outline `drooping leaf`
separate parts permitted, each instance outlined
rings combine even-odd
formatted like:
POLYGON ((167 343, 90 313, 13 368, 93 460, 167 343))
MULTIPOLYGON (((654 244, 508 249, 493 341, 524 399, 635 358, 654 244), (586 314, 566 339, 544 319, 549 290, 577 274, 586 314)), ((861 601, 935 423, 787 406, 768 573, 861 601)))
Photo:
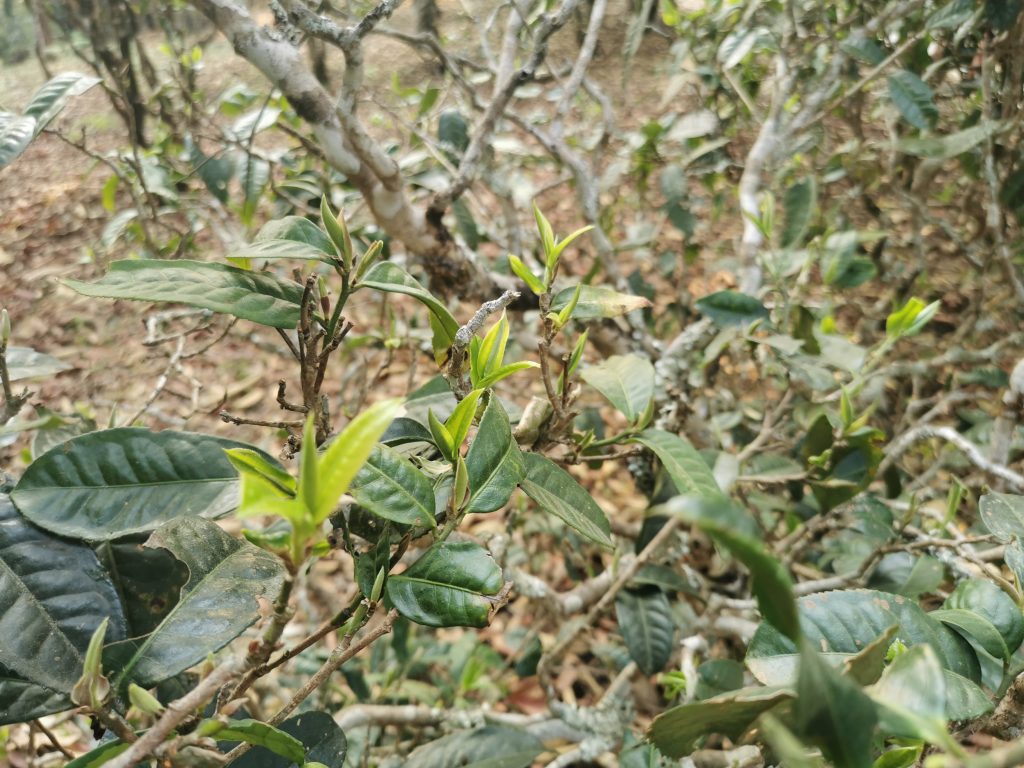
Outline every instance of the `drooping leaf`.
POLYGON ((525 475, 521 483, 524 492, 544 510, 556 516, 587 539, 603 546, 612 547, 610 525, 604 513, 585 489, 565 470, 549 459, 538 453, 529 452, 523 455, 525 464, 525 475))
POLYGON ((71 369, 70 365, 58 359, 30 348, 12 346, 7 348, 6 361, 8 367, 9 381, 14 381, 52 375, 71 369))
POLYGON ((417 623, 434 627, 457 626, 481 627, 486 626, 492 601, 487 598, 497 594, 503 584, 501 570, 487 551, 478 545, 464 541, 447 541, 433 546, 406 571, 388 578, 386 585, 387 597, 403 616, 417 623))
POLYGON ((654 395, 655 375, 654 367, 647 358, 636 355, 616 355, 582 369, 580 374, 583 379, 608 399, 627 419, 632 424, 637 423, 647 410, 654 395))
POLYGON ((677 759, 689 755, 694 749, 697 738, 710 733, 721 733, 737 740, 754 722, 762 714, 793 700, 794 694, 792 688, 759 686, 740 689, 699 702, 686 704, 672 708, 655 717, 647 731, 648 737, 666 756, 677 759))
POLYGON ((952 0, 935 11, 927 18, 925 25, 927 29, 956 29, 972 17, 976 6, 973 0, 952 0))
POLYGON ((748 568, 752 577, 751 588, 756 597, 762 614, 773 626, 796 643, 800 635, 800 623, 792 583, 788 573, 776 557, 769 553, 761 543, 755 522, 723 496, 701 497, 689 496, 677 497, 652 511, 678 515, 698 526, 729 551, 748 568))
POLYGON ((914 73, 906 70, 899 70, 888 77, 889 93, 890 98, 906 121, 916 128, 926 130, 934 125, 938 117, 938 113, 931 88, 914 73))
POLYGON ((0 112, 0 170, 9 165, 23 153, 33 138, 36 121, 33 117, 4 112, 0 112))
POLYGON ((224 453, 224 448, 250 448, 244 444, 205 435, 172 431, 153 432, 143 428, 120 428, 90 433, 72 439, 48 451, 29 466, 11 495, 19 510, 33 522, 60 535, 92 541, 110 540, 130 533, 149 532, 177 516, 194 515, 214 518, 232 511, 238 504, 238 474, 224 453))
POLYGON ((477 729, 452 733, 419 747, 410 754, 404 764, 408 768, 451 768, 456 765, 462 768, 528 768, 544 750, 543 744, 533 735, 525 731, 506 726, 489 725, 477 729))
POLYGON ((100 78, 74 72, 60 73, 51 79, 38 90, 24 110, 24 114, 34 118, 36 122, 35 133, 40 133, 63 108, 69 98, 83 93, 100 82, 100 78))
POLYGON ((179 517, 162 526, 151 536, 147 546, 164 548, 189 568, 189 578, 174 608, 150 635, 109 645, 104 652, 104 668, 122 691, 131 681, 146 689, 187 669, 235 638, 259 617, 258 596, 276 599, 285 575, 284 566, 277 557, 246 542, 231 537, 214 523, 197 517, 179 517))
MULTIPOLYGON (((639 309, 644 309, 652 306, 652 302, 643 297, 621 293, 609 288, 582 285, 579 298, 571 315, 573 319, 582 321, 617 317, 639 309)), ((557 312, 565 308, 572 299, 576 291, 576 287, 564 289, 555 294, 551 303, 551 310, 557 312)))
POLYGON ((116 640, 125 637, 125 620, 115 588, 107 578, 93 551, 86 546, 55 538, 35 527, 17 513, 8 496, 0 494, 0 639, 0 665, 10 674, 0 680, 0 721, 11 722, 13 712, 55 706, 54 712, 71 705, 68 696, 81 674, 85 651, 93 633, 104 619, 109 619, 107 637, 116 640), (21 684, 21 680, 47 690, 43 691, 21 684))
POLYGON ((698 300, 695 304, 696 308, 716 325, 720 327, 727 327, 735 325, 747 325, 757 320, 768 318, 769 313, 766 307, 755 297, 732 290, 724 290, 713 293, 698 300))
POLYGON ((104 298, 179 303, 231 315, 267 326, 285 329, 297 326, 303 289, 296 283, 279 279, 267 273, 259 273, 222 264, 185 260, 170 261, 139 259, 112 263, 106 275, 91 283, 68 279, 63 282, 82 295, 104 298))
POLYGON ((525 477, 525 463, 518 445, 513 438, 508 417, 497 397, 492 396, 481 419, 478 431, 466 455, 470 493, 467 512, 490 512, 499 509, 507 503, 516 487, 525 477))
POLYGON ((459 327, 457 322, 442 302, 435 297, 415 279, 401 268, 391 262, 384 261, 374 265, 360 282, 359 286, 373 288, 380 291, 404 294, 413 297, 425 305, 430 311, 447 337, 447 345, 450 346, 459 327))
POLYGON ((673 650, 675 630, 670 604, 665 594, 659 589, 650 587, 638 590, 624 589, 616 596, 616 614, 618 626, 631 657, 644 674, 652 675, 663 670, 673 650))
POLYGON ((380 517, 406 524, 434 525, 434 491, 430 480, 407 459, 392 448, 377 444, 353 481, 349 491, 359 504, 380 517))
POLYGON ((692 494, 703 497, 717 497, 722 494, 711 470, 697 451, 688 441, 681 437, 662 430, 651 428, 645 430, 633 440, 654 452, 680 494, 692 494))
MULTIPOLYGON (((343 768, 348 747, 345 735, 329 714, 321 711, 310 711, 292 717, 284 721, 278 726, 279 730, 298 739, 305 748, 305 761, 321 763, 329 768, 343 768)), ((234 768, 301 768, 302 763, 297 763, 257 746, 230 764, 234 768)))
POLYGON ((481 242, 481 235, 471 211, 463 199, 459 198, 452 203, 452 211, 455 217, 458 231, 462 238, 470 249, 475 250, 478 248, 481 242))

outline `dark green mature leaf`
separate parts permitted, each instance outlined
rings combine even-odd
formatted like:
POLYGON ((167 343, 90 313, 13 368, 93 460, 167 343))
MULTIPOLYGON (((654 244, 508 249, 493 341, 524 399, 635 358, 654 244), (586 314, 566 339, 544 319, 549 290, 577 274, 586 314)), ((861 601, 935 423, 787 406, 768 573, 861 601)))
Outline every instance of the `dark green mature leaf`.
POLYGON ((100 82, 100 78, 73 72, 68 72, 57 75, 51 79, 38 90, 24 110, 24 114, 34 118, 36 122, 35 133, 40 133, 62 109, 70 97, 79 95, 100 82))
POLYGON ((668 598, 659 588, 648 588, 639 590, 622 589, 616 598, 616 614, 619 630, 633 659, 644 674, 652 675, 663 670, 671 655, 674 645, 675 628, 668 598))
POLYGON ((64 280, 65 284, 81 294, 93 297, 179 303, 232 315, 268 326, 285 329, 293 328, 297 325, 303 288, 296 283, 279 279, 267 273, 259 273, 227 265, 188 260, 168 261, 141 259, 113 262, 107 274, 95 282, 87 283, 75 280, 64 280))
POLYGON ((430 480, 407 459, 392 448, 380 444, 374 448, 367 461, 359 471, 348 491, 362 507, 383 518, 406 524, 417 524, 434 525, 434 491, 430 480))
POLYGON ((239 741, 261 747, 285 759, 288 764, 301 763, 305 761, 305 749, 301 741, 286 732, 266 723, 252 719, 231 720, 227 725, 215 720, 200 723, 200 733, 226 741, 239 741))
POLYGON ((497 397, 491 396, 480 422, 479 428, 466 456, 470 493, 467 511, 480 513, 494 511, 504 506, 519 483, 523 480, 526 471, 523 456, 512 435, 508 417, 497 397))
POLYGON ((252 448, 245 444, 211 436, 173 431, 154 432, 139 428, 119 428, 81 435, 53 448, 28 466, 11 496, 20 511, 33 522, 60 535, 92 541, 107 541, 130 533, 149 532, 177 516, 194 515, 214 518, 232 511, 238 504, 238 474, 223 452, 228 448, 252 448))
POLYGON ((734 691, 700 702, 686 704, 669 709, 656 717, 648 728, 647 735, 662 753, 672 758, 682 758, 694 751, 696 739, 709 733, 721 733, 737 740, 760 715, 793 700, 794 694, 792 688, 776 687, 750 687, 734 691))
POLYGON ((451 768, 456 765, 462 768, 528 768, 544 750, 543 744, 533 735, 521 730, 505 726, 489 725, 472 730, 455 732, 420 747, 412 752, 404 764, 408 768, 451 768))
POLYGON ((433 443, 433 437, 429 430, 418 421, 404 416, 395 419, 381 438, 380 442, 388 446, 396 446, 416 442, 433 443))
POLYGON ((399 293, 413 297, 425 305, 431 312, 449 338, 447 342, 450 346, 459 327, 457 322, 448 310, 446 306, 403 269, 393 263, 384 261, 374 265, 360 282, 358 287, 367 287, 386 292, 399 293))
POLYGON ((656 509, 662 512, 678 515, 698 526, 728 550, 750 570, 752 579, 751 588, 757 599, 759 608, 764 618, 794 642, 800 637, 800 623, 791 579, 782 564, 764 548, 760 541, 756 522, 723 496, 717 497, 677 497, 656 509))
POLYGON ((721 496, 721 492, 710 469, 701 456, 691 444, 683 438, 665 431, 651 428, 632 439, 654 452, 680 494, 693 494, 708 498, 721 496))
POLYGON ((610 536, 611 527, 604 513, 584 488, 565 470, 541 454, 531 452, 523 455, 525 466, 525 476, 521 482, 522 490, 544 510, 555 515, 587 539, 603 546, 612 547, 610 536))
MULTIPOLYGON (((961 636, 924 612, 916 603, 900 596, 869 590, 838 590, 802 597, 797 601, 803 634, 811 645, 832 661, 837 662, 861 651, 894 625, 898 625, 897 636, 907 646, 923 643, 930 644, 943 666, 970 680, 980 680, 980 670, 975 652, 961 636)), ((762 623, 748 647, 746 664, 757 679, 767 684, 789 684, 796 673, 798 654, 797 646, 768 624, 762 623)))
POLYGON ((115 588, 107 579, 93 551, 87 547, 55 538, 33 526, 17 513, 8 496, 0 495, 0 660, 6 674, 0 681, 0 721, 12 722, 15 714, 51 706, 57 711, 69 705, 68 695, 81 674, 84 654, 94 631, 105 618, 109 619, 107 637, 118 641, 126 636, 125 620, 115 588), (21 679, 42 688, 46 692, 23 685, 21 679))
POLYGON ((821 658, 810 640, 805 640, 801 652, 794 714, 798 733, 818 744, 826 755, 839 765, 849 768, 868 768, 872 765, 871 748, 877 715, 874 703, 854 682, 842 676, 821 658))
POLYGON ((18 380, 52 375, 70 369, 70 365, 58 359, 30 348, 12 346, 7 348, 6 361, 8 368, 9 380, 13 382, 18 380))
POLYGON ((417 623, 432 627, 461 626, 481 627, 486 626, 492 601, 487 598, 497 594, 503 583, 501 570, 487 551, 478 545, 464 541, 447 541, 433 546, 406 571, 389 577, 386 586, 387 597, 403 616, 417 623))
POLYGON ((179 517, 161 527, 151 536, 147 546, 165 548, 189 568, 189 580, 182 590, 180 600, 151 635, 107 646, 104 652, 104 666, 120 690, 132 682, 146 688, 184 671, 235 638, 259 617, 257 597, 276 598, 285 574, 284 566, 274 555, 228 535, 214 523, 197 517, 179 517))
POLYGON ((1024 640, 1024 616, 1014 600, 994 583, 985 579, 962 580, 946 600, 943 607, 949 609, 961 609, 972 612, 987 620, 997 629, 1010 653, 1016 651, 1024 640))
POLYGON ((808 228, 815 210, 817 195, 817 188, 815 178, 811 176, 798 181, 787 188, 784 197, 785 220, 780 242, 783 248, 794 248, 799 246, 808 228))
POLYGON ((753 296, 731 290, 723 290, 706 296, 698 300, 695 304, 696 308, 716 325, 720 327, 727 327, 737 325, 747 325, 757 320, 769 318, 769 312, 762 302, 753 296))
POLYGON ((0 170, 11 163, 23 153, 33 138, 36 122, 33 117, 17 115, 12 113, 0 112, 0 170))
POLYGON ((631 424, 635 424, 646 412, 654 395, 655 377, 654 367, 647 358, 636 355, 615 355, 593 365, 589 365, 582 369, 580 376, 612 403, 626 418, 631 424))
MULTIPOLYGON (((329 714, 321 711, 310 711, 291 717, 280 724, 277 729, 298 739, 306 749, 305 761, 310 762, 319 762, 330 768, 343 768, 348 745, 345 735, 329 714)), ((230 764, 232 768, 300 768, 301 763, 296 763, 257 746, 230 764)))
POLYGON ((979 498, 979 513, 982 521, 989 531, 1004 541, 1024 537, 1024 496, 994 492, 989 492, 979 498))
POLYGON ((925 130, 933 126, 938 117, 938 113, 931 88, 914 73, 906 70, 899 70, 888 77, 889 93, 891 99, 905 120, 913 126, 921 130, 925 130))
MULTIPOLYGON (((576 305, 571 314, 572 319, 582 321, 617 317, 633 311, 651 307, 652 303, 648 299, 638 296, 620 293, 609 288, 583 285, 576 305)), ((576 288, 572 287, 561 290, 552 299, 551 310, 557 312, 565 308, 573 298, 576 288)))
POLYGON ((23 677, 0 665, 0 726, 9 724, 26 722, 35 718, 69 709, 73 706, 67 693, 57 691, 29 682, 23 677))

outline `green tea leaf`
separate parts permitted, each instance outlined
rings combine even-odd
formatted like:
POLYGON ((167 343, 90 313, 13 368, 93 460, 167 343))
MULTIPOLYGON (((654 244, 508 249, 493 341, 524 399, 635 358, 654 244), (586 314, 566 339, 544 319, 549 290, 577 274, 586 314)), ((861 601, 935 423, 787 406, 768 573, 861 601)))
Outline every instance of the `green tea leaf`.
POLYGON ((187 260, 168 261, 140 259, 113 262, 105 276, 91 283, 64 279, 65 284, 82 295, 104 298, 179 303, 231 315, 272 327, 287 329, 297 326, 303 289, 298 284, 281 280, 267 273, 259 273, 227 265, 187 260))
POLYGON ((604 513, 584 488, 565 470, 549 459, 538 453, 529 452, 523 455, 525 466, 525 476, 521 482, 522 490, 544 510, 556 516, 587 539, 605 547, 612 547, 610 524, 604 513))
POLYGON ((478 545, 465 541, 446 541, 433 546, 406 571, 389 577, 385 587, 388 599, 403 616, 417 623, 434 627, 464 626, 473 627, 486 626, 492 601, 487 598, 497 594, 503 583, 501 570, 487 551, 478 545))
POLYGON ((631 424, 636 424, 646 412, 654 395, 655 377, 654 367, 647 358, 636 355, 615 355, 597 364, 584 367, 580 374, 582 379, 596 389, 623 414, 631 424))
POLYGON ((151 634, 106 646, 104 654, 104 668, 115 682, 117 690, 125 690, 130 682, 148 688, 191 667, 235 638, 259 617, 258 595, 275 599, 283 582, 286 569, 278 558, 248 543, 231 537, 214 523, 197 517, 179 517, 164 525, 151 536, 147 546, 164 548, 189 568, 189 580, 182 589, 180 600, 151 634))
POLYGON ((470 493, 467 512, 490 512, 501 508, 507 503, 516 487, 525 475, 525 466, 522 454, 512 435, 508 417, 498 398, 492 395, 481 419, 479 428, 466 456, 470 493))
POLYGON ((130 533, 147 532, 178 516, 189 515, 218 518, 238 506, 238 474, 223 451, 229 448, 252 448, 242 443, 205 435, 168 430, 156 432, 140 428, 120 428, 83 434, 49 450, 30 465, 12 492, 12 499, 20 511, 36 524, 61 535, 93 542, 113 539, 130 533))

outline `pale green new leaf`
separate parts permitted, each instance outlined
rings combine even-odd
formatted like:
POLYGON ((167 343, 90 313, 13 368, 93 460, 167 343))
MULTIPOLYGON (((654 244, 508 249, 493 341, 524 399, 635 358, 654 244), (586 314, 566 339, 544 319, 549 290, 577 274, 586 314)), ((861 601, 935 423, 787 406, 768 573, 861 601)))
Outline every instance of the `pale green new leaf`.
POLYGON ((385 431, 404 406, 401 399, 390 399, 375 404, 358 415, 327 447, 319 459, 318 478, 314 522, 318 523, 326 519, 334 510, 339 501, 385 431))

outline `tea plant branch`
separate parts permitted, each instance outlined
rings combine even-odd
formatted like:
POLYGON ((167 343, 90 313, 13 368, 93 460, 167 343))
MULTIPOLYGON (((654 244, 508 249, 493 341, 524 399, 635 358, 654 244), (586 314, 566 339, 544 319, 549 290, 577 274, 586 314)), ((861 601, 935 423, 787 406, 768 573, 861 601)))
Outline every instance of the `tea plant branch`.
POLYGON ((551 667, 585 629, 593 624, 601 613, 614 601, 619 592, 674 534, 681 523, 681 518, 674 516, 669 518, 659 531, 633 560, 620 568, 615 579, 582 619, 574 623, 540 659, 537 669, 538 678, 544 682, 549 698, 556 698, 551 678, 551 667))
MULTIPOLYGON (((278 725, 285 719, 310 695, 328 680, 331 675, 341 666, 381 637, 391 632, 394 622, 398 615, 397 610, 392 609, 377 626, 365 633, 357 642, 353 642, 358 628, 354 629, 331 653, 325 662, 293 696, 291 700, 270 719, 269 724, 278 725)), ((229 763, 249 751, 252 745, 243 742, 225 755, 225 762, 229 763)))
POLYGON ((510 13, 504 49, 495 80, 495 90, 484 114, 478 123, 460 162, 458 176, 446 189, 436 194, 429 205, 427 213, 428 217, 440 217, 452 202, 460 197, 474 180, 485 149, 489 145, 498 121, 505 112, 517 89, 534 78, 538 69, 545 59, 550 38, 569 21, 581 0, 563 0, 557 11, 544 15, 534 36, 532 49, 525 61, 517 70, 510 66, 518 52, 515 38, 523 21, 515 11, 510 13))
POLYGON ((218 708, 241 696, 260 675, 260 670, 266 663, 275 649, 287 625, 294 616, 294 610, 289 604, 294 589, 296 577, 296 565, 285 559, 288 570, 274 604, 274 613, 258 644, 251 646, 245 660, 247 671, 244 677, 240 680, 229 694, 222 693, 218 708))
POLYGON ((1005 466, 993 462, 985 456, 979 447, 964 437, 952 427, 941 426, 920 425, 909 430, 891 442, 886 450, 886 455, 879 466, 878 475, 880 476, 909 449, 918 442, 931 439, 941 439, 951 444, 960 450, 970 462, 985 473, 1002 479, 1019 492, 1024 490, 1024 476, 1005 466))
POLYGON ((47 739, 53 747, 69 760, 73 760, 76 756, 60 743, 55 734, 40 720, 36 719, 31 722, 31 726, 39 730, 47 739))
POLYGON ((234 659, 226 662, 216 668, 194 688, 182 697, 169 704, 164 712, 154 725, 124 752, 105 763, 105 768, 128 768, 137 764, 154 753, 172 732, 198 709, 215 696, 222 687, 230 683, 244 672, 245 666, 244 660, 234 659))

